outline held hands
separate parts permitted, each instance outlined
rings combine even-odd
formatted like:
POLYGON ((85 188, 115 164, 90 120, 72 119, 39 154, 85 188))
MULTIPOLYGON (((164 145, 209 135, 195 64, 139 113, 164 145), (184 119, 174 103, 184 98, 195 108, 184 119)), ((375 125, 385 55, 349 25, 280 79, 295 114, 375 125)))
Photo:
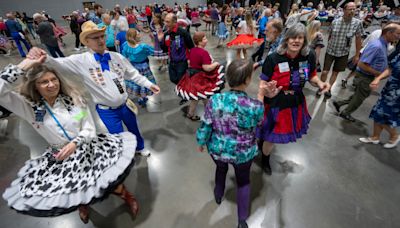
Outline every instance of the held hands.
POLYGON ((33 59, 25 58, 22 62, 18 64, 18 67, 23 70, 26 71, 33 67, 41 64, 45 62, 47 55, 42 55, 37 59, 33 59))
POLYGON ((263 91, 264 96, 269 97, 267 98, 272 98, 274 97, 281 91, 282 87, 283 86, 275 87, 277 86, 277 82, 275 80, 269 81, 271 82, 263 81, 264 80, 260 81, 259 89, 263 91))
POLYGON ((160 93, 160 89, 158 85, 153 84, 153 85, 150 86, 152 87, 148 88, 155 94, 159 94, 160 93))
POLYGON ((329 91, 331 86, 330 85, 328 82, 325 82, 319 81, 317 84, 320 90, 321 90, 321 94, 323 94, 329 91))
POLYGON ((70 142, 61 149, 55 156, 56 159, 59 160, 63 160, 67 158, 73 153, 75 152, 76 148, 76 144, 74 142, 70 142))
POLYGON ((27 58, 30 59, 35 60, 33 59, 38 59, 42 56, 47 56, 47 53, 42 49, 35 47, 33 47, 33 49, 32 47, 28 53, 27 58))

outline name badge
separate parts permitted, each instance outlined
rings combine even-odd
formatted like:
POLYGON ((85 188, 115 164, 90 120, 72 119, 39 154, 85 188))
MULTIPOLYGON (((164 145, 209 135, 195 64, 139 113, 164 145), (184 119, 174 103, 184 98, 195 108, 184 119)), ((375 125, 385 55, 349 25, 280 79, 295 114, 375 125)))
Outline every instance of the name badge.
POLYGON ((114 78, 113 80, 117 87, 121 95, 122 93, 123 95, 124 91, 123 87, 117 78, 114 78))
POLYGON ((278 65, 280 73, 289 72, 290 70, 290 68, 288 62, 282 62, 284 63, 279 63, 278 65))

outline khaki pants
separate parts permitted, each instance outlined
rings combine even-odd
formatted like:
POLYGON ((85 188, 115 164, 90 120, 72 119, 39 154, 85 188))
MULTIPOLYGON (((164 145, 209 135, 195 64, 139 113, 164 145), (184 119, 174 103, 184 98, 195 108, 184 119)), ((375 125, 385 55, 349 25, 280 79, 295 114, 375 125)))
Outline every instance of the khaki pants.
POLYGON ((345 115, 349 115, 351 114, 360 107, 364 100, 370 95, 371 91, 370 86, 369 88, 370 83, 374 80, 373 76, 364 75, 364 74, 357 71, 355 76, 354 81, 356 88, 356 89, 353 95, 346 100, 336 102, 341 106, 346 105, 348 105, 341 113, 345 115))

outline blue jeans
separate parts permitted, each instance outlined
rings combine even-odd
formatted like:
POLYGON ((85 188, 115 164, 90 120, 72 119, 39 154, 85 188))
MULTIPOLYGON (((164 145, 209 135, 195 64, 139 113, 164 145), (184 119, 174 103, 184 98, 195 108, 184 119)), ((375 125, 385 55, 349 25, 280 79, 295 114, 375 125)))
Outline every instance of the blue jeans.
POLYGON ((169 73, 170 81, 174 83, 174 84, 178 84, 180 80, 183 76, 188 68, 188 64, 186 60, 185 61, 179 62, 172 62, 172 60, 169 64, 169 69, 168 67, 169 73))
POLYGON ((29 31, 33 38, 34 40, 35 38, 35 34, 34 30, 33 25, 32 23, 27 23, 27 27, 29 31))
POLYGON ((137 143, 136 151, 144 149, 144 141, 140 133, 135 115, 125 104, 115 109, 107 109, 109 110, 99 108, 99 106, 96 106, 96 109, 101 119, 111 134, 116 134, 120 133, 124 131, 122 123, 127 127, 129 132, 133 133, 136 137, 137 143))
POLYGON ((46 46, 52 57, 56 58, 59 57, 65 57, 61 50, 60 49, 58 45, 55 47, 51 47, 53 46, 46 45, 46 46))
POLYGON ((17 46, 19 52, 21 56, 21 57, 25 57, 26 56, 24 51, 20 42, 22 41, 23 42, 25 46, 28 51, 30 50, 30 46, 25 39, 22 39, 22 38, 19 34, 18 32, 15 32, 11 33, 11 35, 17 46))

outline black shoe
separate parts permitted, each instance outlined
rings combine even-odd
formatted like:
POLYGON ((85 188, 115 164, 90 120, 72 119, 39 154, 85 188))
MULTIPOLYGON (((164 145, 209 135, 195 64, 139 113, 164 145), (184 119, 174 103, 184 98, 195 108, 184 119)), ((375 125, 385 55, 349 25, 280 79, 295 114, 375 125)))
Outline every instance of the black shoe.
POLYGON ((256 56, 253 54, 251 57, 252 61, 255 62, 257 62, 255 60, 256 56))
POLYGON ((327 91, 328 92, 325 92, 324 96, 326 96, 324 97, 328 99, 332 97, 331 91, 327 91))
POLYGON ((239 221, 238 228, 248 228, 248 226, 246 222, 247 221, 239 221))
POLYGON ((262 159, 261 166, 262 164, 262 169, 267 175, 271 175, 272 173, 272 171, 270 165, 270 155, 266 156, 263 153, 262 155, 262 159))
POLYGON ((356 119, 352 117, 352 116, 348 114, 348 115, 341 113, 338 115, 342 118, 351 122, 355 122, 356 120, 356 119))
POLYGON ((322 90, 318 89, 315 95, 316 97, 320 97, 321 95, 321 91, 322 90))
POLYGON ((337 101, 333 101, 332 103, 338 113, 340 113, 340 107, 341 107, 338 102, 337 104, 337 101))
POLYGON ((188 103, 188 100, 182 99, 179 103, 179 105, 182 105, 186 103, 187 101, 188 103))
POLYGON ((217 197, 214 191, 214 196, 215 202, 219 205, 220 205, 222 201, 222 197, 217 197))
POLYGON ((341 86, 343 89, 347 88, 347 80, 343 79, 342 82, 341 86))

